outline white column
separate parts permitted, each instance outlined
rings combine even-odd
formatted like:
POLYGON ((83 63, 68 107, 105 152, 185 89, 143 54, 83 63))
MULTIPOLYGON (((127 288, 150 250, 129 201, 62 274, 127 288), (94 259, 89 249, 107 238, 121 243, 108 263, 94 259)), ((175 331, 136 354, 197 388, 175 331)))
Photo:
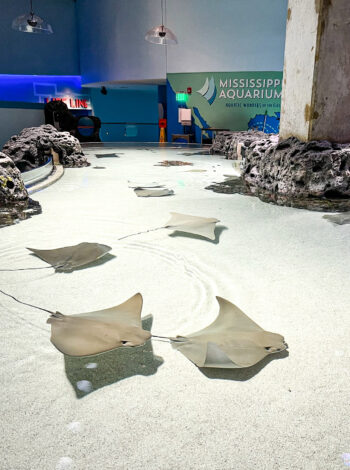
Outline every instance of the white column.
POLYGON ((350 142, 350 0, 289 0, 286 39, 284 73, 280 130, 280 139, 285 139, 291 136, 295 136, 304 141, 315 140, 329 140, 337 142, 350 142))

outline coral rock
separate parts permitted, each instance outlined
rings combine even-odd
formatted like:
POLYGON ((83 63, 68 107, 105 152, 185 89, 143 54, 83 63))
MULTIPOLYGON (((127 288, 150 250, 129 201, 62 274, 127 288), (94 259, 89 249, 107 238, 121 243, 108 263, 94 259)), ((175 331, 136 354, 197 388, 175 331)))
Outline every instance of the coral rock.
POLYGON ((247 149, 245 163, 242 176, 252 192, 263 198, 269 195, 273 202, 318 210, 349 210, 350 200, 350 145, 335 144, 325 141, 300 142, 295 136, 276 144, 275 139, 267 138, 255 142, 247 149))
POLYGON ((260 131, 252 131, 239 131, 241 132, 226 131, 218 132, 215 137, 213 144, 210 150, 210 154, 218 154, 225 155, 227 159, 236 159, 245 158, 247 149, 255 142, 267 138, 278 140, 278 136, 273 134, 266 134, 260 131))
POLYGON ((12 136, 10 140, 5 144, 2 151, 12 159, 21 171, 26 171, 35 168, 44 164, 51 153, 51 149, 58 153, 61 164, 67 167, 81 167, 90 165, 84 155, 79 141, 68 132, 60 132, 53 126, 48 124, 37 127, 23 129, 18 135, 12 136))
POLYGON ((21 201, 25 201, 29 198, 28 193, 24 185, 20 172, 11 159, 5 154, 0 152, 0 206, 10 203, 15 203, 21 201))

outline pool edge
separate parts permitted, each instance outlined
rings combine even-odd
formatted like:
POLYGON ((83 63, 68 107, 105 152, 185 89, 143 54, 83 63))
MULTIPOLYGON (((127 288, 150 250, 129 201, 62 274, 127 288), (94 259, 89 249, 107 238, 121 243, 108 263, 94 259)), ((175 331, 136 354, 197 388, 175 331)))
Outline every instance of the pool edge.
POLYGON ((54 165, 53 170, 44 180, 42 180, 36 184, 35 184, 29 188, 28 189, 28 194, 31 195, 50 186, 59 180, 64 174, 64 167, 61 165, 54 165))

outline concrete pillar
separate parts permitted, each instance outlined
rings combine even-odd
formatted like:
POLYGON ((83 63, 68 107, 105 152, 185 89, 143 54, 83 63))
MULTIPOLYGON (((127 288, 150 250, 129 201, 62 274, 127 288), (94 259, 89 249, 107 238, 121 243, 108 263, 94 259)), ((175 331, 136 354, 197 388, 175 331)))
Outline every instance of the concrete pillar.
POLYGON ((280 129, 280 140, 285 139, 291 136, 297 136, 301 141, 320 140, 329 140, 335 142, 350 142, 350 0, 289 0, 288 9, 282 101, 280 129))

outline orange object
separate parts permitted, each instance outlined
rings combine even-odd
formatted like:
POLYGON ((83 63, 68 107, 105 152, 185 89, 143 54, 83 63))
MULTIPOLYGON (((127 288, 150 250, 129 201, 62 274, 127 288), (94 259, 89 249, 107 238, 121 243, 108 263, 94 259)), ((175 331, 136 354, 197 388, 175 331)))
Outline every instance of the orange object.
POLYGON ((160 133, 159 142, 161 143, 165 143, 167 141, 166 138, 166 131, 164 127, 160 128, 160 133))
POLYGON ((167 126, 167 120, 165 119, 160 119, 159 122, 159 128, 161 129, 165 129, 167 126))

